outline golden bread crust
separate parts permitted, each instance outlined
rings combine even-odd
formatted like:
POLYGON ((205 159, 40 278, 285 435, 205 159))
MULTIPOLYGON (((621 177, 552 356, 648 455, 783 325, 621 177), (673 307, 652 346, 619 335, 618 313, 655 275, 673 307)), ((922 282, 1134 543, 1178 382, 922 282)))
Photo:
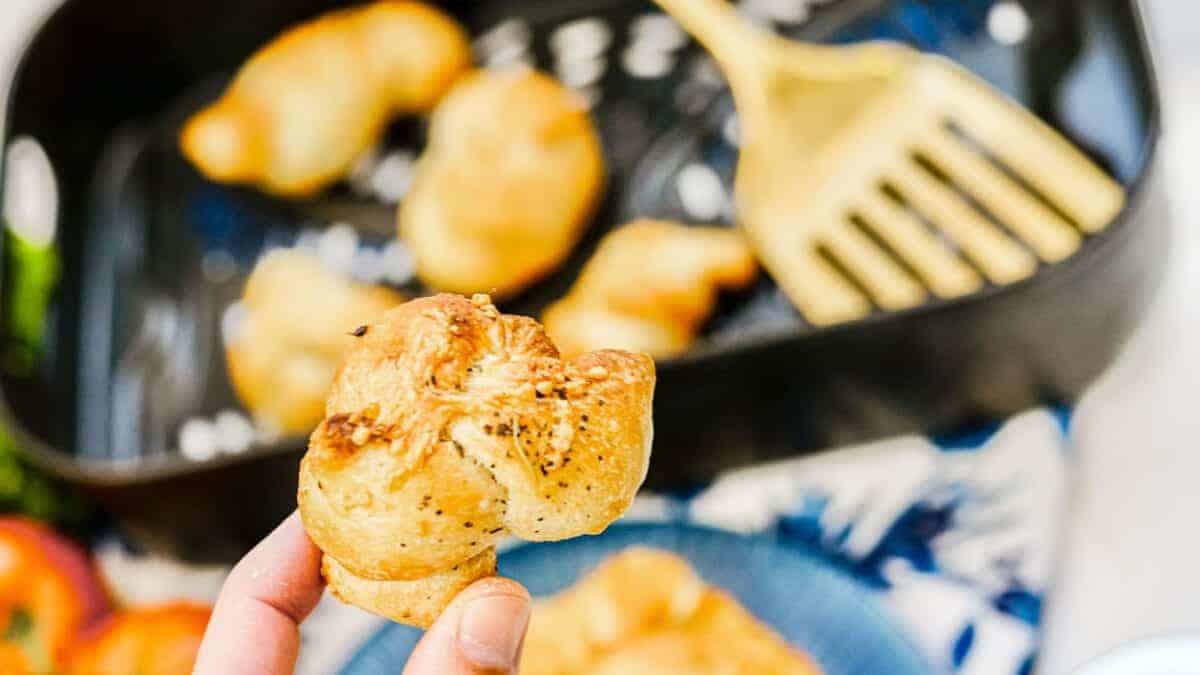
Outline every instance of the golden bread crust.
POLYGON ((208 177, 217 181, 255 184, 273 193, 292 196, 310 195, 346 175, 354 163, 377 139, 396 113, 423 113, 431 109, 471 61, 468 36, 449 16, 427 5, 407 0, 381 0, 362 7, 331 12, 288 30, 249 58, 220 100, 191 117, 179 137, 183 153, 208 177))
POLYGON ((419 626, 430 626, 456 595, 476 580, 496 574, 496 548, 489 548, 474 557, 447 570, 414 580, 377 580, 360 577, 347 570, 329 555, 322 559, 322 572, 333 595, 343 602, 365 608, 375 613, 406 623, 419 626))
MULTIPOLYGON (((627 509, 645 476, 652 434, 653 362, 646 356, 602 350, 565 362, 535 320, 500 314, 486 296, 441 295, 410 301, 370 323, 344 361, 327 400, 326 417, 314 432, 300 470, 299 506, 306 528, 315 543, 350 575, 374 581, 418 580, 442 573, 487 551, 508 534, 531 540, 552 540, 601 531, 627 509)), ((392 606, 356 603, 400 621, 415 622, 421 617, 397 615, 392 606)))
POLYGON ((338 365, 355 340, 350 333, 360 325, 404 301, 404 296, 392 290, 355 283, 325 268, 315 257, 292 249, 272 251, 260 259, 247 282, 242 298, 243 318, 225 344, 227 369, 237 396, 263 427, 287 434, 307 434, 323 419, 324 405, 338 365))
POLYGON ((693 341, 697 331, 713 310, 719 290, 745 287, 757 277, 757 265, 750 248, 738 231, 727 228, 692 226, 646 219, 629 223, 606 236, 566 297, 549 307, 543 317, 547 331, 567 356, 602 347, 625 349, 666 357, 683 352, 693 341))
POLYGON ((399 234, 412 247, 421 279, 437 289, 462 293, 487 292, 497 296, 510 296, 545 276, 565 260, 584 229, 603 188, 604 170, 602 150, 584 101, 550 77, 524 67, 499 71, 478 71, 460 79, 432 116, 429 143, 421 159, 413 185, 399 212, 399 234))

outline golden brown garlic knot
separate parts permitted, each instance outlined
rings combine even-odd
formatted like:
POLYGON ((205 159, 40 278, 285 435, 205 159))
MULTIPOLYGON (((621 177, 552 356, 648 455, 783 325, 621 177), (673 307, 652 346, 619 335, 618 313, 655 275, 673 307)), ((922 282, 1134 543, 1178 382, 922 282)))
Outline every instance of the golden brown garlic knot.
POLYGON ((325 571, 335 594, 352 603, 400 621, 427 626, 459 589, 495 570, 495 543, 508 534, 537 542, 599 532, 626 510, 645 476, 652 434, 650 413, 655 370, 649 357, 616 351, 596 351, 565 362, 534 319, 500 314, 487 297, 438 296, 411 301, 386 313, 359 338, 338 375, 327 404, 326 418, 313 434, 300 473, 299 505, 309 534, 326 555, 325 571))

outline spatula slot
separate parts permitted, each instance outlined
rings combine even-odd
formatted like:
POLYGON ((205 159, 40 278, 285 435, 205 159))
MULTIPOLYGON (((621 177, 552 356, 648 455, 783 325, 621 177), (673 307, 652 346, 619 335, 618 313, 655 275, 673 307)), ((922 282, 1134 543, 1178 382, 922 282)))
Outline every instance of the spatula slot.
POLYGON ((881 190, 867 191, 854 204, 854 215, 869 225, 869 229, 887 244, 906 265, 913 269, 935 295, 944 298, 956 298, 979 290, 983 283, 980 273, 963 260, 956 250, 919 218, 881 190))
POLYGON ((1035 254, 1037 253, 1022 236, 982 203, 961 183, 947 173, 937 162, 924 152, 916 149, 909 154, 909 159, 965 203, 970 209, 1020 246, 1035 254))
POLYGON ((851 212, 847 218, 848 224, 869 240, 882 251, 906 274, 925 288, 932 290, 933 284, 898 251, 882 237, 859 212, 851 212))
POLYGON ((1082 245, 1082 235, 1078 229, 1048 207, 1024 186, 1017 182, 988 156, 980 153, 961 138, 943 127, 939 127, 919 140, 914 155, 916 160, 959 192, 962 198, 972 204, 974 209, 989 218, 996 226, 1006 230, 1025 244, 1046 263, 1058 262, 1073 254, 1082 245))
POLYGON ((958 191, 945 183, 920 163, 909 161, 890 169, 888 178, 909 205, 935 228, 944 232, 958 247, 966 257, 976 264, 989 280, 997 284, 1007 284, 1029 277, 1037 270, 1037 259, 1030 252, 985 218, 959 195, 958 191))
POLYGON ((1037 201, 1040 206, 1048 210, 1060 219, 1078 231, 1085 231, 1081 224, 1033 184, 1027 180, 998 156, 977 140, 961 126, 957 124, 952 120, 948 119, 943 121, 942 128, 946 133, 955 138, 977 155, 985 159, 1014 183, 1031 198, 1037 201))
POLYGON ((905 196, 892 182, 886 180, 878 183, 878 189, 893 205, 901 210, 905 215, 925 229, 932 237, 981 276, 985 276, 982 271, 962 250, 956 241, 939 228, 914 207, 905 196))
POLYGON ((886 250, 880 247, 851 223, 847 220, 836 222, 823 233, 821 242, 833 257, 858 280, 876 306, 888 310, 904 309, 922 303, 927 296, 926 290, 912 275, 907 273, 886 250))
POLYGON ((872 300, 872 307, 878 307, 874 301, 874 297, 868 287, 831 249, 826 243, 818 243, 813 249, 817 257, 825 263, 859 294, 863 297, 872 300))

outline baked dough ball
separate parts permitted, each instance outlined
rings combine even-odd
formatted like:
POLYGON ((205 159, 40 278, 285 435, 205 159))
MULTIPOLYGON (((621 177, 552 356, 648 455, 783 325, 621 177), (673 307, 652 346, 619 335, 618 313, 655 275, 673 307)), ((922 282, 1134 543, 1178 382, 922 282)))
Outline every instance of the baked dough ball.
POLYGON ((310 195, 346 175, 356 160, 376 142, 392 117, 399 113, 425 113, 433 107, 471 60, 468 36, 449 16, 425 4, 403 0, 382 0, 362 7, 332 12, 287 31, 254 55, 243 67, 221 99, 189 120, 181 135, 182 152, 209 178, 223 182, 256 184, 270 192, 292 196, 310 195))
POLYGON ((737 231, 726 228, 691 226, 652 220, 637 220, 608 234, 567 295, 545 311, 543 318, 548 333, 563 352, 568 355, 603 347, 625 349, 664 358, 685 351, 715 306, 718 290, 740 288, 752 283, 757 274, 757 265, 748 245, 737 231))
POLYGON ((731 595, 706 585, 685 560, 668 552, 636 547, 615 555, 567 591, 535 604, 522 656, 520 675, 751 675, 820 675, 819 668, 752 616, 731 595))
POLYGON ((399 209, 400 233, 413 250, 420 278, 434 288, 461 293, 485 292, 507 297, 535 282, 557 267, 568 255, 581 234, 603 188, 604 165, 600 144, 583 100, 550 77, 524 67, 493 71, 479 71, 459 81, 432 116, 428 147, 421 157, 412 189, 399 209))
POLYGON ((257 264, 245 287, 242 299, 242 317, 226 337, 226 361, 233 387, 245 406, 263 427, 287 434, 309 434, 324 416, 324 404, 340 360, 354 343, 353 331, 404 301, 404 296, 389 289, 358 284, 326 268, 314 256, 292 249, 269 252, 257 264))
POLYGON ((522 675, 557 675, 587 672, 599 655, 644 634, 648 627, 674 624, 684 620, 693 611, 705 589, 704 583, 684 560, 672 554, 648 548, 633 547, 609 558, 573 586, 554 597, 537 601, 532 612, 530 627, 526 637, 520 671, 522 675))
POLYGON ((310 537, 325 553, 324 570, 332 592, 345 601, 401 622, 428 627, 459 589, 495 571, 495 542, 509 534, 538 542, 600 532, 627 509, 645 476, 650 452, 654 363, 646 356, 599 350, 565 362, 534 319, 500 314, 486 296, 440 295, 408 302, 371 323, 348 354, 330 392, 324 420, 312 435, 300 469, 299 508, 310 537))

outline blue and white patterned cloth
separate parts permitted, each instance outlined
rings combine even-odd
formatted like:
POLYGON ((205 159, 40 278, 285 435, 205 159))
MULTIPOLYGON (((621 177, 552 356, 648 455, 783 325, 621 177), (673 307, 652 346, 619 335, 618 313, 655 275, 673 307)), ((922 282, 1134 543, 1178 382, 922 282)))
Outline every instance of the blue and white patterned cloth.
POLYGON ((1053 577, 1059 528, 1064 509, 1069 461, 1065 414, 1040 409, 1014 417, 1002 425, 951 438, 901 437, 729 473, 691 498, 642 497, 626 519, 691 522, 749 533, 771 533, 815 549, 836 560, 877 591, 882 602, 939 671, 967 675, 1022 675, 1031 672, 1038 647, 1042 602, 1053 577))

